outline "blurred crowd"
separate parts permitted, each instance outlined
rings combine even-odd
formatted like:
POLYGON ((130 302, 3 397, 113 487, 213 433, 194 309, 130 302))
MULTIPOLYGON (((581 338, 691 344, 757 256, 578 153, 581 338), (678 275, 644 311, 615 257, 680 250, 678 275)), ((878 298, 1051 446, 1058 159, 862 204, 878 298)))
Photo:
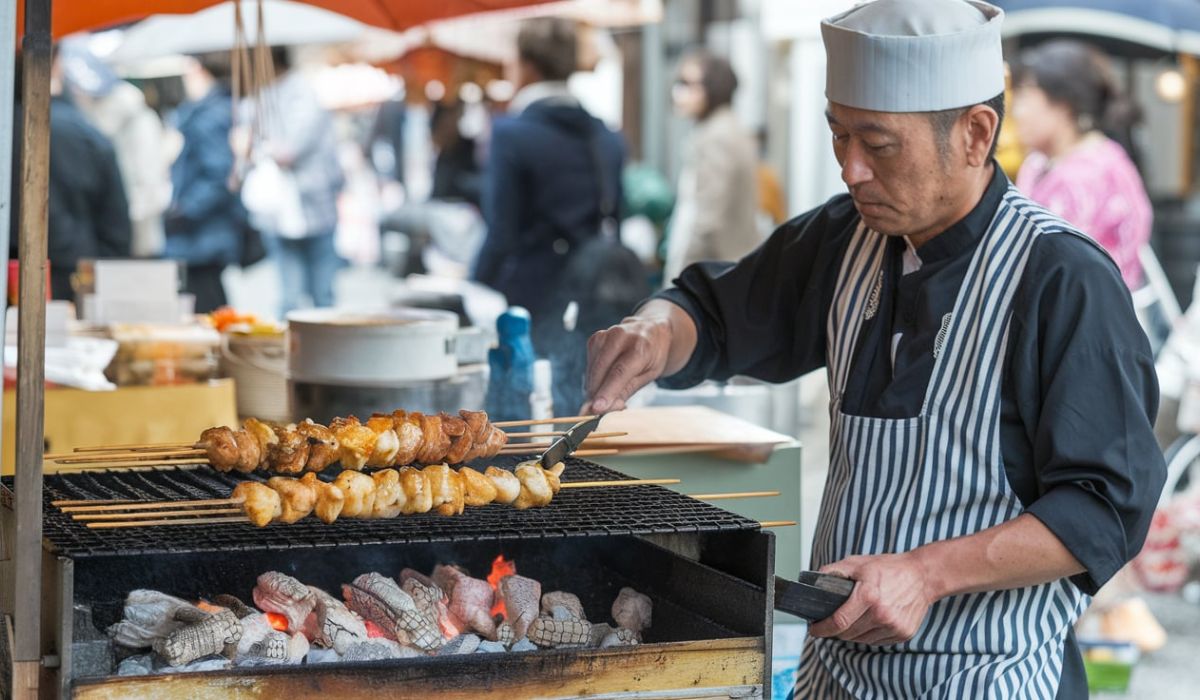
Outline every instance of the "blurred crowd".
MULTIPOLYGON (((673 68, 670 97, 677 115, 690 123, 676 180, 629 160, 623 136, 586 110, 566 82, 578 68, 578 34, 572 21, 543 17, 524 23, 518 35, 510 96, 401 92, 366 109, 333 111, 322 104, 311 78, 286 47, 271 47, 271 83, 235 102, 232 81, 234 53, 187 56, 173 89, 147 91, 120 77, 81 40, 66 39, 56 47, 53 66, 49 258, 54 298, 73 299, 72 279, 79 261, 99 257, 162 257, 179 261, 197 313, 225 306, 224 270, 269 260, 277 271, 281 317, 296 307, 333 305, 336 272, 349 263, 378 263, 399 277, 417 273, 470 278, 530 311, 534 346, 554 362, 556 378, 581 374, 587 335, 621 319, 654 287, 666 284, 696 260, 734 260, 751 250, 789 215, 779 177, 763 160, 764 134, 748 130, 733 107, 739 80, 728 60, 703 48, 685 53, 673 68), (430 154, 424 189, 410 183, 414 121, 430 154), (371 207, 356 206, 365 191, 371 207)), ((1132 133, 1139 110, 1122 95, 1103 54, 1078 41, 1054 40, 1013 56, 1008 120, 999 157, 1016 186, 1096 239, 1113 256, 1131 290, 1147 283, 1143 265, 1153 222, 1132 133)), ((555 402, 569 413, 581 403, 580 381, 564 381, 555 402)))

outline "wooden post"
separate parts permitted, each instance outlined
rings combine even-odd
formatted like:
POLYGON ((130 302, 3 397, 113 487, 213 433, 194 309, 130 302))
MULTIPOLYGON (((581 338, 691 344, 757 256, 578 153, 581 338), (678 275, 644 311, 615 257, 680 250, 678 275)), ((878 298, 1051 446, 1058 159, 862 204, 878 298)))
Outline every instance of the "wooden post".
POLYGON ((1194 160, 1196 156, 1195 151, 1195 138, 1197 126, 1195 122, 1197 113, 1197 82, 1200 78, 1200 62, 1196 57, 1189 54, 1180 54, 1179 59, 1185 87, 1183 99, 1181 103, 1181 166, 1180 195, 1186 197, 1191 193, 1194 184, 1195 174, 1194 160))
POLYGON ((47 268, 51 47, 51 0, 25 0, 23 59, 23 139, 20 194, 18 348, 16 403, 16 426, 15 505, 17 528, 14 561, 16 574, 14 604, 14 698, 36 698, 41 657, 42 547, 42 464, 44 421, 45 288, 47 268))

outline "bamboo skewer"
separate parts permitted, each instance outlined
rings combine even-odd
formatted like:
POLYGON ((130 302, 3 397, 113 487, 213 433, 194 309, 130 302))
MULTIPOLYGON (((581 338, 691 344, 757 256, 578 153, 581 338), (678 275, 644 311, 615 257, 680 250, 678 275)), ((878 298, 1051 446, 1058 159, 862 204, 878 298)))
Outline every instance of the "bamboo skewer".
POLYGON ((206 456, 205 451, 200 449, 186 449, 161 452, 134 451, 115 453, 69 453, 43 456, 45 460, 50 460, 60 464, 75 464, 94 463, 106 461, 152 461, 158 459, 167 459, 184 458, 206 456))
POLYGON ((635 479, 625 480, 603 481, 563 482, 559 486, 563 489, 576 488, 588 488, 608 486, 663 485, 678 484, 682 480, 673 478, 665 478, 661 479, 635 479))
POLYGON ((751 491, 749 492, 738 492, 722 493, 700 494, 687 494, 692 498, 700 500, 720 500, 746 498, 769 497, 773 497, 781 495, 779 491, 751 491))
POLYGON ((762 521, 759 523, 761 528, 796 526, 798 522, 794 521, 781 520, 779 521, 762 521))
MULTIPOLYGON (((165 443, 131 443, 111 445, 96 445, 76 447, 72 452, 79 453, 127 451, 132 452, 182 450, 194 448, 194 443, 169 442, 165 443)), ((574 423, 597 417, 591 414, 590 416, 571 416, 529 420, 496 422, 491 424, 498 428, 507 428, 574 423)), ((564 434, 560 431, 544 433, 509 433, 510 438, 525 437, 558 436, 564 434)), ((46 455, 47 459, 56 458, 60 455, 46 455)), ((617 432, 612 434, 613 437, 618 436, 617 432)), ((597 438, 603 434, 596 434, 597 438)))
POLYGON ((73 519, 79 521, 134 520, 185 516, 192 517, 199 515, 207 516, 214 515, 220 515, 243 514, 241 507, 229 507, 227 508, 191 509, 168 510, 138 513, 88 513, 74 514, 73 519))
POLYGON ((200 525, 228 523, 250 523, 245 515, 207 518, 177 518, 156 520, 136 521, 104 522, 90 522, 85 526, 91 529, 107 529, 171 525, 200 525))

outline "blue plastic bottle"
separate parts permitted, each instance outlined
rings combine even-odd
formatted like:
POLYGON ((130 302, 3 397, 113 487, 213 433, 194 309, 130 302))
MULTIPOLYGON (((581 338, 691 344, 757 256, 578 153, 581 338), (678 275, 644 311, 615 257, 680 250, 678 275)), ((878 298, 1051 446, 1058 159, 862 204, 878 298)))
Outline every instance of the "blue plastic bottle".
POLYGON ((512 306, 497 318, 498 346, 488 351, 490 373, 486 403, 486 409, 491 421, 525 420, 531 418, 530 396, 533 389, 533 366, 536 359, 531 338, 531 316, 524 307, 512 306))

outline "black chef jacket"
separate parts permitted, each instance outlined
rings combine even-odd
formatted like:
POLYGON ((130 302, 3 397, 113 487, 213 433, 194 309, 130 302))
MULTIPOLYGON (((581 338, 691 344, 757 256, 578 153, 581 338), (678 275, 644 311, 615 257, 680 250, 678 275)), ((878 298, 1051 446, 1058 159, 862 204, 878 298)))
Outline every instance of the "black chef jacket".
MULTIPOLYGON (((1002 378, 1000 426, 1001 450, 1009 483, 1027 511, 1043 522, 1087 570, 1070 580, 1090 595, 1140 550, 1165 479, 1165 466, 1152 429, 1158 406, 1158 388, 1152 354, 1116 265, 1096 245, 1070 234, 1046 234, 1036 240, 1013 301, 1002 378)), ((784 224, 761 247, 736 263, 699 263, 684 270, 674 287, 657 295, 684 308, 697 325, 697 347, 685 368, 659 384, 680 389, 705 380, 744 375, 779 383, 825 366, 828 316, 843 255, 860 219, 849 195, 840 195, 784 224)), ((934 364, 934 344, 945 314, 950 313, 970 262, 1010 183, 995 163, 994 174, 979 203, 967 216, 916 250, 921 267, 905 275, 901 264, 907 244, 902 237, 888 242, 878 314, 864 322, 843 399, 843 410, 849 414, 895 419, 919 415, 934 364)), ((1086 680, 1074 635, 1069 637, 1059 698, 1087 697, 1086 680)))

